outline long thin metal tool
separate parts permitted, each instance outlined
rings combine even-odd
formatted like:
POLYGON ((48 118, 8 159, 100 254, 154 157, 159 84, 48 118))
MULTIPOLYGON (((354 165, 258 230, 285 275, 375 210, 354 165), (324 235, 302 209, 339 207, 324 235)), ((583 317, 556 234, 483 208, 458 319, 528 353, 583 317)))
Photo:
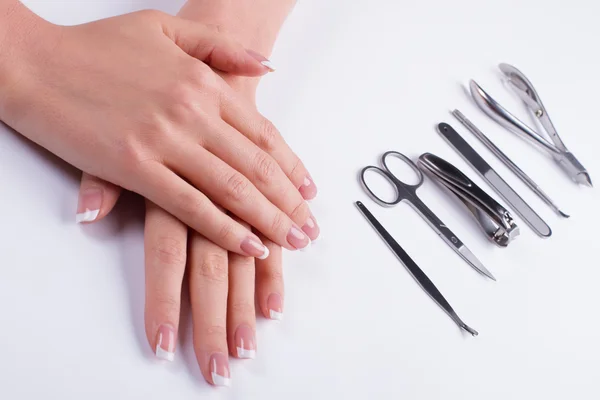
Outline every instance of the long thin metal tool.
POLYGON ((543 190, 502 151, 479 129, 458 110, 454 110, 452 114, 491 151, 536 194, 557 213, 563 217, 569 218, 569 215, 563 212, 543 190))
POLYGON ((438 127, 440 133, 448 142, 481 176, 512 208, 537 234, 543 237, 548 237, 552 235, 551 229, 537 213, 506 183, 478 153, 448 124, 442 122, 438 127))
POLYGON ((471 328, 462 321, 447 301, 427 276, 410 257, 406 252, 387 231, 371 213, 362 202, 358 201, 355 203, 359 210, 366 218, 376 231, 405 266, 414 278, 428 295, 446 312, 459 327, 474 336, 478 335, 477 331, 471 328))

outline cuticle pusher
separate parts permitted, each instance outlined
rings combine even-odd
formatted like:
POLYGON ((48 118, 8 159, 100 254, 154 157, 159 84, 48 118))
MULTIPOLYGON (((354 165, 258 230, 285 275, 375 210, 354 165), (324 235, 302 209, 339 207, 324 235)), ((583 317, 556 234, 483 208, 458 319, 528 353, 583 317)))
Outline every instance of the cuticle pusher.
POLYGON ((542 189, 523 171, 501 150, 479 129, 457 109, 452 112, 452 115, 456 118, 488 148, 492 152, 535 193, 558 214, 565 218, 569 218, 568 214, 564 213, 542 189))
POLYGON ((443 123, 439 123, 438 128, 440 133, 447 141, 488 183, 535 232, 542 237, 550 237, 552 233, 551 229, 546 223, 492 168, 449 124, 443 123))
POLYGON ((365 217, 380 236, 386 243, 404 265, 426 293, 444 310, 459 327, 474 336, 478 336, 478 332, 467 325, 460 319, 454 310, 433 283, 404 250, 371 213, 361 201, 354 202, 359 210, 365 217))

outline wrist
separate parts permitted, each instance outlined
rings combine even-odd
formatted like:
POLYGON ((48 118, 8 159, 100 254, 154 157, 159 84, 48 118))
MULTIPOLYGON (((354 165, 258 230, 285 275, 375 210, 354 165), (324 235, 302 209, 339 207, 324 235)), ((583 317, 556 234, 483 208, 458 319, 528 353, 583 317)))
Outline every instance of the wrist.
POLYGON ((33 74, 32 69, 37 60, 43 60, 43 54, 44 43, 49 43, 49 29, 53 25, 40 18, 18 1, 8 0, 0 0, 0 120, 5 121, 6 111, 9 107, 12 99, 16 97, 18 92, 22 92, 33 74))

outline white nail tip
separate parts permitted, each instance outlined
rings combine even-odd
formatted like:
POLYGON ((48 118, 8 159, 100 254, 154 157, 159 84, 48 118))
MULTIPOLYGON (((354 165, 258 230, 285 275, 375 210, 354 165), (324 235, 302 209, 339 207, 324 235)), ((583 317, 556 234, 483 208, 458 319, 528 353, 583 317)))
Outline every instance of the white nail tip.
POLYGON ((95 221, 98 216, 100 211, 101 210, 91 210, 87 209, 82 213, 78 213, 76 216, 76 223, 89 222, 95 221))
POLYGON ((273 320, 283 321, 283 313, 275 311, 276 310, 269 310, 270 318, 273 320))
POLYGON ((230 387, 231 385, 231 379, 217 374, 214 372, 212 372, 211 375, 213 382, 214 386, 219 386, 230 387))
POLYGON ((261 62, 261 64, 267 68, 272 72, 276 70, 275 66, 273 64, 270 60, 266 60, 261 62))
POLYGON ((172 352, 167 351, 161 348, 160 345, 157 345, 155 355, 156 353, 157 358, 164 360, 170 361, 174 361, 175 354, 172 352))
POLYGON ((256 356, 256 351, 254 350, 245 349, 241 347, 237 347, 237 352, 238 358, 245 359, 254 359, 256 356))
POLYGON ((264 260, 269 257, 270 253, 269 249, 265 246, 263 246, 264 248, 264 252, 262 256, 258 257, 258 259, 263 260, 264 260))

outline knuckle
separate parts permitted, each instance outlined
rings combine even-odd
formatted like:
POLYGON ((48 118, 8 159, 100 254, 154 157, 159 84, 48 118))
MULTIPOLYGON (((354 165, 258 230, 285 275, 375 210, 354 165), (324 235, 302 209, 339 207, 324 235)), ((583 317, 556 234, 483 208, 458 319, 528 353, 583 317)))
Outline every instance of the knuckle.
POLYGON ((156 262, 162 267, 164 267, 170 270, 182 268, 185 264, 186 260, 186 248, 185 244, 175 238, 167 236, 161 236, 155 241, 151 247, 151 256, 155 262, 156 262))
POLYGON ((227 242, 234 236, 233 233, 233 227, 231 224, 227 223, 220 227, 218 234, 218 238, 223 242, 227 242))
POLYGON ((255 166, 255 176, 258 181, 263 184, 267 186, 271 184, 274 180, 278 171, 279 167, 273 158, 267 154, 263 152, 259 152, 256 157, 255 166))
POLYGON ((291 179, 295 182, 300 182, 300 184, 302 184, 305 177, 306 177, 307 173, 307 172, 300 158, 295 154, 293 154, 293 165, 294 165, 290 173, 291 179))
POLYGON ((271 224, 271 232, 275 232, 276 233, 285 231, 285 227, 287 224, 288 217, 282 212, 278 211, 273 219, 272 223, 271 224))
POLYGON ((165 13, 158 10, 152 9, 145 9, 147 10, 142 10, 137 12, 137 14, 140 18, 152 21, 156 21, 161 19, 165 17, 165 13))
POLYGON ((302 226, 311 215, 311 213, 308 204, 304 201, 300 201, 300 202, 293 210, 290 215, 290 216, 293 220, 299 222, 302 226))
POLYGON ((186 74, 187 79, 186 86, 194 88, 197 92, 198 89, 205 91, 209 89, 213 89, 217 87, 218 83, 217 75, 213 71, 212 69, 205 64, 201 62, 194 61, 189 64, 188 70, 186 74))
POLYGON ((202 330, 204 335, 210 337, 225 337, 227 333, 225 326, 220 324, 212 324, 205 326, 202 330))
POLYGON ((240 300, 238 301, 231 301, 228 305, 228 313, 240 315, 244 315, 255 316, 255 311, 254 304, 247 301, 240 300))
POLYGON ((180 307, 180 300, 172 294, 166 293, 161 291, 154 294, 154 299, 156 306, 160 308, 163 313, 169 315, 178 315, 180 307))
POLYGON ((259 147, 268 152, 270 152, 275 149, 279 136, 279 132, 271 121, 265 118, 262 118, 261 125, 259 130, 258 143, 259 147))
POLYGON ((189 85, 183 82, 177 82, 167 89, 167 93, 165 97, 167 102, 167 110, 169 110, 169 117, 176 121, 187 120, 192 115, 196 115, 200 109, 200 100, 197 92, 189 85))
POLYGON ((268 281, 268 282, 277 284, 278 285, 282 284, 284 280, 283 273, 281 269, 265 269, 265 270, 261 272, 261 276, 262 280, 268 281))
POLYGON ((206 203, 204 199, 194 193, 191 193, 187 191, 183 191, 174 196, 175 208, 177 210, 179 219, 185 221, 196 221, 204 216, 206 212, 206 203))
POLYGON ((228 277, 228 273, 227 252, 215 252, 207 254, 202 257, 194 270, 196 277, 212 282, 221 283, 227 283, 228 277))
POLYGON ((242 175, 238 173, 234 173, 227 179, 226 184, 226 196, 230 201, 237 202, 245 202, 249 199, 251 192, 251 183, 247 178, 242 175))

